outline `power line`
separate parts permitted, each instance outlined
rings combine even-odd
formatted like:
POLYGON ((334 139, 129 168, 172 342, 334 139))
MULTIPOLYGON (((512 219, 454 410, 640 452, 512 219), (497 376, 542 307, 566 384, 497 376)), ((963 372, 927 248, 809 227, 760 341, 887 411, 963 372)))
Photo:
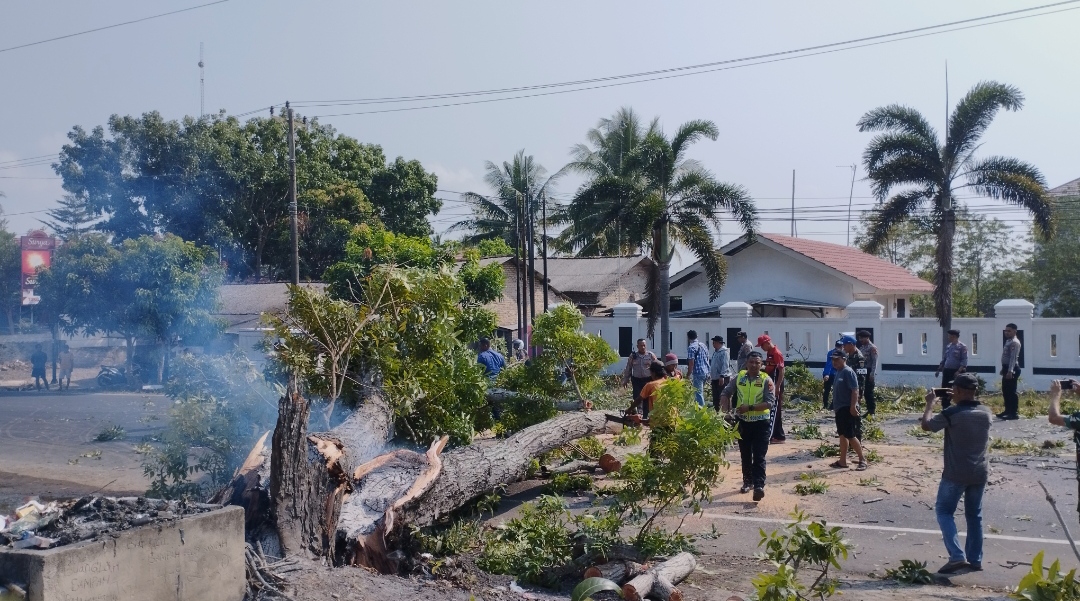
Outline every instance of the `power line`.
MULTIPOLYGON (((663 80, 773 63, 907 40, 1076 10, 1080 7, 1073 7, 1040 13, 934 31, 927 30, 940 29, 958 24, 991 19, 1020 12, 1026 12, 1079 2, 1080 0, 1066 0, 1065 2, 1024 9, 898 32, 845 41, 711 63, 698 66, 679 67, 656 71, 667 75, 641 78, 641 73, 582 80, 599 82, 632 78, 632 81, 620 81, 545 92, 530 93, 495 98, 409 107, 316 115, 312 117, 333 117, 377 114, 443 108, 564 94, 663 80), (713 68, 701 68, 706 65, 727 65, 713 68), (926 32, 913 35, 904 34, 918 31, 926 32)), ((417 102, 419 97, 400 97, 394 100, 365 99, 343 102, 319 104, 311 100, 307 106, 333 106, 363 104, 387 104, 407 102, 417 102)), ((492 90, 430 96, 448 98, 507 93, 492 90)), ((520 90, 542 89, 580 85, 573 81, 533 86, 522 86, 520 90)))
MULTIPOLYGON (((697 70, 727 64, 752 61, 790 54, 794 54, 840 46, 855 44, 890 37, 894 37, 993 19, 1071 4, 1080 0, 1067 0, 1060 2, 999 13, 861 38, 759 55, 635 73, 545 84, 475 91, 406 96, 327 100, 313 100, 292 102, 294 106, 305 105, 310 107, 407 102, 508 93, 541 89, 589 84, 622 79, 631 79, 682 71, 697 70)), ((1040 14, 1023 17, 1028 18, 1044 15, 1040 14)))
POLYGON ((0 49, 0 53, 6 52, 70 38, 147 21, 177 14, 224 3, 231 0, 218 0, 213 2, 141 18, 73 33, 51 38, 0 49))

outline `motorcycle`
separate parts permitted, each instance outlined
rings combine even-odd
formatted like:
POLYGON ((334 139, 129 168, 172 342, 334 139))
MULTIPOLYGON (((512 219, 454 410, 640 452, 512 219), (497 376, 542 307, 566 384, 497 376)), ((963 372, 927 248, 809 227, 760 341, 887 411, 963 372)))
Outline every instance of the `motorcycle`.
MULTIPOLYGON (((101 365, 99 374, 96 379, 98 384, 101 388, 111 388, 124 387, 128 385, 128 380, 125 367, 121 366, 107 365, 101 365)), ((137 365, 133 370, 134 374, 137 379, 138 373, 137 365)))

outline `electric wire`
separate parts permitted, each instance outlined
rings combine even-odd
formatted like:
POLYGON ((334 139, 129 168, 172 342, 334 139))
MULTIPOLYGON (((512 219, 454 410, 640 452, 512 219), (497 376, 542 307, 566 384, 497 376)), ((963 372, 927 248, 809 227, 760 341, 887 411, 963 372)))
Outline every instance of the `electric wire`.
POLYGON ((50 38, 0 49, 0 53, 7 52, 57 41, 124 26, 134 24, 203 8, 224 3, 231 0, 215 0, 217 1, 158 14, 123 22, 50 38))

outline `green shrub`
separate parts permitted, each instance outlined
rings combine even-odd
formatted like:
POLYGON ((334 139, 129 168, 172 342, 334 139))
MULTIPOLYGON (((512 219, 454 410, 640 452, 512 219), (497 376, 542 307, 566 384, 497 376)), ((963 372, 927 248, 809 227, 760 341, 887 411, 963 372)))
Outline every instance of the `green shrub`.
POLYGON ((926 568, 927 563, 908 559, 902 559, 900 567, 886 570, 886 577, 899 583, 908 584, 930 584, 933 580, 932 576, 926 568))
POLYGON ((776 572, 771 574, 763 572, 752 580, 759 601, 804 601, 812 598, 820 600, 833 596, 838 586, 838 580, 829 577, 830 568, 840 569, 839 559, 847 559, 851 544, 844 538, 841 527, 828 528, 824 521, 805 523, 806 517, 796 506, 793 516, 796 522, 786 525, 783 532, 775 531, 767 535, 764 530, 759 530, 761 538, 758 547, 764 547, 761 557, 770 561, 776 568, 776 572), (799 582, 799 572, 808 569, 817 573, 809 589, 799 582), (809 590, 809 596, 803 594, 809 590))
POLYGON ((562 498, 553 496, 543 496, 535 503, 525 503, 520 510, 520 516, 509 521, 504 528, 493 530, 485 538, 478 564, 484 570, 498 574, 511 574, 527 582, 544 584, 545 573, 571 562, 574 544, 569 526, 570 518, 562 498))
POLYGON ((574 474, 556 473, 549 484, 549 488, 553 494, 560 494, 572 491, 590 491, 593 487, 593 480, 589 475, 583 474, 574 474))
POLYGON ((867 420, 863 425, 863 437, 861 440, 865 442, 883 442, 887 439, 884 430, 876 422, 867 420))
POLYGON ((839 446, 827 441, 823 441, 820 445, 813 450, 812 453, 815 457, 823 458, 830 457, 839 457, 839 446))
POLYGON ((805 424, 792 428, 791 433, 797 439, 809 439, 811 440, 823 438, 823 435, 817 423, 807 422, 805 424))
POLYGON ((784 389, 788 399, 800 398, 813 403, 815 408, 823 393, 823 383, 818 375, 810 371, 804 361, 796 361, 786 367, 784 373, 784 389))
POLYGON ((1056 559, 1048 569, 1043 568, 1044 551, 1040 551, 1033 559, 1031 569, 1021 580, 1016 589, 1009 595, 1015 599, 1034 601, 1073 601, 1080 600, 1080 584, 1076 579, 1076 570, 1074 569, 1065 574, 1061 573, 1060 562, 1056 559))
POLYGON ((97 442, 105 442, 124 439, 126 435, 126 432, 123 426, 117 425, 114 425, 103 428, 93 439, 97 442))

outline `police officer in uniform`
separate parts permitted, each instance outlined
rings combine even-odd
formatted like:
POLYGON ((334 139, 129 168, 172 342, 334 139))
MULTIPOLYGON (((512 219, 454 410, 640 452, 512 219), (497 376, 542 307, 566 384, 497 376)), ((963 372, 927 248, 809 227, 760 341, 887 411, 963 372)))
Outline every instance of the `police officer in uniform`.
POLYGON ((776 388, 771 378, 762 371, 763 359, 761 354, 755 351, 749 354, 745 368, 724 388, 720 398, 721 408, 724 413, 734 412, 740 437, 738 442, 741 458, 743 484, 740 492, 746 493, 753 489, 753 501, 759 501, 763 498, 766 478, 766 457, 772 432, 771 412, 775 405, 776 388))

